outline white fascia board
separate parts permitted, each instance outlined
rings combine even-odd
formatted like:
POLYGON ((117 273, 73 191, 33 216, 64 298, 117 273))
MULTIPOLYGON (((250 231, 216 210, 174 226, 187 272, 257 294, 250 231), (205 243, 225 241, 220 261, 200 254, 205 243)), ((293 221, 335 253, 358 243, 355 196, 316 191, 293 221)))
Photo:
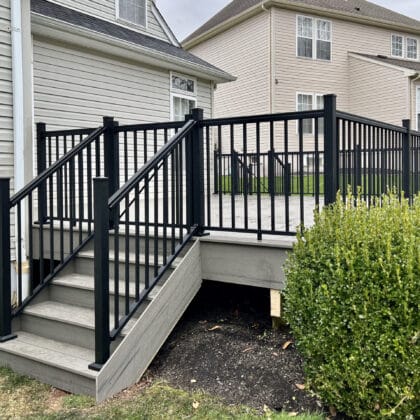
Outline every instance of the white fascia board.
POLYGON ((222 71, 213 70, 202 65, 167 54, 136 44, 71 24, 55 19, 38 14, 32 12, 32 33, 36 36, 40 36, 54 41, 58 41, 69 44, 79 45, 84 48, 90 48, 137 62, 165 69, 179 71, 202 79, 222 83, 235 80, 237 79, 222 71))
POLYGON ((401 71, 405 77, 412 77, 419 73, 418 72, 414 70, 405 68, 404 67, 389 63, 386 63, 382 61, 360 55, 356 53, 348 53, 348 56, 356 59, 385 67, 396 70, 401 71))

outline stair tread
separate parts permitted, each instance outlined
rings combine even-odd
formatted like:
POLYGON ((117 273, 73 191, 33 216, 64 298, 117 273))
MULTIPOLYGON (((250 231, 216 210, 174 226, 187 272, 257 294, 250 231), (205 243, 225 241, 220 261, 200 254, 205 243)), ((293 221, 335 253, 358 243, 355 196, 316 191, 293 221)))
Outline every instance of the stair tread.
MULTIPOLYGON (((77 257, 94 259, 94 250, 81 250, 77 255, 77 257)), ((129 256, 129 263, 133 264, 136 262, 135 253, 130 251, 129 256)), ((119 256, 120 263, 125 263, 125 252, 120 249, 119 256)), ((176 268, 182 260, 182 257, 177 257, 173 262, 171 267, 176 268)), ((141 253, 139 255, 139 261, 141 265, 144 265, 146 260, 145 254, 141 253)), ((115 259, 115 255, 113 250, 110 250, 109 254, 109 258, 112 263, 115 259)), ((154 259, 152 255, 149 259, 149 263, 150 267, 154 267, 154 259)), ((159 255, 158 262, 159 266, 163 265, 163 257, 159 255)))
MULTIPOLYGON (((93 276, 80 274, 76 273, 72 273, 68 274, 61 274, 53 280, 52 285, 59 285, 67 287, 72 287, 87 290, 94 291, 94 280, 93 276)), ((135 282, 129 282, 129 293, 130 297, 135 297, 135 282)), ((158 285, 151 291, 150 295, 150 299, 153 299, 162 287, 158 285)), ((120 295, 125 297, 125 284, 124 280, 120 280, 120 295)), ((110 294, 114 295, 115 285, 112 279, 109 284, 110 294)), ((144 290, 144 283, 140 283, 140 291, 144 290)))
MULTIPOLYGON (((24 311, 24 314, 30 315, 74 325, 94 330, 95 316, 93 309, 76 306, 53 301, 46 301, 28 306, 24 311)), ((137 319, 132 318, 128 322, 122 332, 123 337, 129 332, 137 321, 137 319)), ((110 325, 113 326, 114 314, 110 312, 110 325)))
POLYGON ((94 361, 95 355, 95 351, 81 347, 46 338, 23 331, 16 331, 17 338, 0 344, 0 351, 4 351, 10 353, 35 361, 89 378, 94 380, 97 376, 98 372, 88 369, 88 365, 94 361))

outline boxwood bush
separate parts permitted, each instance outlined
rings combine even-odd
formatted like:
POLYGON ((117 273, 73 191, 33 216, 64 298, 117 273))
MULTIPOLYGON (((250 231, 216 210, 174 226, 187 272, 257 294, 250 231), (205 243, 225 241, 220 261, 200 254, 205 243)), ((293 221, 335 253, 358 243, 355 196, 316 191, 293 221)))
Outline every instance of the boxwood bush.
POLYGON ((314 226, 298 235, 298 240, 286 264, 287 285, 285 295, 285 313, 304 359, 308 385, 327 403, 350 416, 359 419, 391 418, 400 419, 420 418, 419 405, 420 354, 419 349, 420 320, 419 316, 420 290, 420 198, 410 207, 406 201, 400 202, 395 195, 386 195, 369 209, 364 201, 350 196, 345 204, 339 197, 336 204, 323 210, 316 218, 314 226))

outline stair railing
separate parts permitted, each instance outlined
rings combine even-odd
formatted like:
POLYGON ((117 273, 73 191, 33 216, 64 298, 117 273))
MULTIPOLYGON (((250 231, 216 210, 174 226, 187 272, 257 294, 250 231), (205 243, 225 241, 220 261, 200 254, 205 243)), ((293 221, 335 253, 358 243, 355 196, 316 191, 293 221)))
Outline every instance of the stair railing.
POLYGON ((109 358, 111 342, 116 339, 136 312, 145 302, 158 283, 164 278, 181 252, 193 236, 201 234, 204 218, 203 131, 199 123, 203 118, 203 111, 195 109, 181 128, 143 167, 108 200, 109 178, 94 178, 94 203, 95 237, 94 241, 95 305, 95 361, 88 368, 99 371, 109 358))
MULTIPOLYGON (((64 269, 79 251, 93 236, 93 225, 92 178, 110 173, 110 169, 101 157, 107 148, 106 144, 112 134, 113 119, 104 119, 104 126, 90 131, 86 138, 82 139, 69 151, 47 168, 15 195, 10 197, 10 179, 0 179, 0 341, 5 341, 15 337, 12 333, 12 319, 20 313, 48 284, 58 273, 64 269), (17 291, 12 303, 11 260, 11 253, 14 253, 17 291), (13 234, 15 244, 11 250, 11 238, 13 234)), ((45 125, 38 125, 38 135, 45 134, 45 125)))

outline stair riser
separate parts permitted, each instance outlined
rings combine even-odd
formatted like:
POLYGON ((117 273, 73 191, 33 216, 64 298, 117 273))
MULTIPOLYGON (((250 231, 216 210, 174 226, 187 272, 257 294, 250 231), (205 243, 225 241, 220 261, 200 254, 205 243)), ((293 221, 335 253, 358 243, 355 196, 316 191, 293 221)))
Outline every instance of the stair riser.
MULTIPOLYGON (((76 306, 80 306, 85 308, 94 309, 94 294, 93 290, 89 290, 85 289, 75 288, 59 285, 53 283, 50 287, 50 300, 62 303, 76 306)), ((113 294, 110 297, 110 311, 114 313, 115 303, 115 298, 113 294)), ((125 307, 125 294, 123 291, 124 295, 119 297, 119 305, 120 309, 125 307)), ((134 302, 134 298, 130 296, 130 304, 134 302)), ((121 291, 123 286, 121 284, 121 291)))
MULTIPOLYGON (((93 329, 66 323, 56 320, 52 320, 24 313, 21 317, 21 330, 46 338, 59 341, 93 350, 95 349, 95 339, 93 329)), ((123 339, 119 336, 115 341, 111 343, 111 351, 113 351, 123 339)))
POLYGON ((56 367, 46 365, 46 364, 4 351, 0 351, 0 358, 2 366, 7 366, 17 373, 24 375, 29 376, 42 382, 47 383, 57 388, 71 393, 87 395, 94 397, 96 396, 96 381, 92 377, 92 379, 66 371, 56 367))
MULTIPOLYGON (((91 258, 78 257, 69 265, 65 272, 66 273, 75 273, 92 276, 94 275, 94 260, 91 258)), ((129 277, 129 281, 134 281, 136 274, 135 264, 130 263, 128 267, 129 277)), ((119 279, 125 279, 125 275, 126 265, 124 262, 119 262, 119 279)), ((140 264, 139 273, 141 282, 144 282, 145 278, 146 270, 144 264, 140 264)), ((148 276, 151 281, 154 278, 155 272, 153 265, 153 261, 151 260, 148 272, 148 276)), ((114 274, 115 266, 113 261, 110 261, 109 268, 109 274, 111 279, 114 278, 114 274)), ((165 278, 168 278, 170 274, 173 270, 169 269, 165 275, 165 278)))

